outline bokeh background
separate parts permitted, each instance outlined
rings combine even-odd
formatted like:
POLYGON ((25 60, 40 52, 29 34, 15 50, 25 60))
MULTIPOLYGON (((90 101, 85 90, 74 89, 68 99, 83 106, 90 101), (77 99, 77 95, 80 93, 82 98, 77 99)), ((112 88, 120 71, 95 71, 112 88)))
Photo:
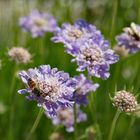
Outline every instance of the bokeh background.
MULTIPOLYGON (((140 0, 0 0, 0 57, 1 61, 0 76, 0 140, 25 140, 35 120, 39 110, 35 102, 30 102, 25 99, 23 95, 18 95, 17 90, 24 87, 17 75, 18 71, 32 67, 36 67, 42 64, 49 64, 53 67, 58 67, 59 70, 63 70, 70 73, 71 76, 77 75, 76 68, 76 64, 70 62, 71 58, 68 54, 64 53, 64 49, 62 44, 56 44, 50 41, 52 34, 47 32, 44 37, 33 39, 29 33, 24 33, 18 25, 18 21, 21 16, 28 15, 33 9, 37 9, 43 12, 51 13, 56 19, 59 25, 65 22, 73 23, 77 19, 84 19, 89 23, 96 25, 98 29, 100 29, 105 38, 109 40, 112 48, 116 45, 115 36, 122 32, 122 28, 129 26, 132 21, 140 25, 140 0), (10 60, 7 54, 8 49, 15 46, 21 46, 28 49, 33 56, 32 58, 32 62, 26 65, 18 65, 10 60)), ((97 120, 96 124, 92 121, 93 119, 89 107, 82 107, 83 111, 87 113, 87 121, 82 123, 78 124, 78 136, 85 134, 88 127, 94 128, 95 138, 93 139, 103 140, 107 140, 108 134, 113 117, 117 109, 113 107, 109 97, 109 93, 113 97, 116 86, 119 91, 125 87, 128 91, 132 89, 135 94, 140 92, 140 52, 124 58, 120 58, 120 61, 116 64, 112 65, 110 71, 111 75, 108 80, 93 79, 101 85, 96 92, 94 97, 94 115, 97 120)), ((140 119, 136 118, 134 123, 132 117, 122 113, 117 124, 113 140, 121 139, 119 140, 139 140, 140 134, 140 119)), ((32 136, 31 140, 48 140, 51 134, 56 131, 56 127, 52 125, 51 120, 47 118, 43 115, 35 132, 32 136)), ((73 140, 73 133, 67 133, 62 126, 58 131, 68 140, 73 140)), ((89 138, 87 137, 82 139, 85 140, 89 138)), ((138 97, 138 101, 140 101, 139 96, 138 97)))

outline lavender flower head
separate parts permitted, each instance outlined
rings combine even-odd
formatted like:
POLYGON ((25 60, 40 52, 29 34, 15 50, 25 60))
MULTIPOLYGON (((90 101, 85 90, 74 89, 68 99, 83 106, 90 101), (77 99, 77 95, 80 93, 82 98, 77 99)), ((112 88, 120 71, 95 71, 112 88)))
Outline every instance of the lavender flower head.
POLYGON ((76 62, 78 66, 77 71, 84 71, 86 68, 88 71, 89 75, 104 79, 107 79, 109 76, 110 75, 108 71, 109 71, 110 64, 112 64, 118 61, 118 56, 114 54, 114 51, 110 49, 109 50, 108 44, 109 43, 105 41, 101 39, 102 40, 98 39, 100 40, 92 40, 83 44, 78 48, 76 54, 75 52, 75 56, 72 60, 72 62, 76 62))
MULTIPOLYGON (((56 125, 64 125, 65 127, 67 132, 73 132, 74 130, 74 126, 73 128, 74 122, 74 115, 73 110, 72 108, 62 109, 64 108, 59 108, 57 112, 57 116, 53 117, 52 120, 53 124, 56 125)), ((80 110, 79 106, 77 106, 76 115, 77 118, 76 119, 77 123, 79 123, 83 121, 86 121, 87 117, 86 118, 86 114, 85 114, 80 110)))
POLYGON ((96 91, 96 90, 99 86, 99 84, 93 84, 92 81, 86 79, 86 77, 82 74, 78 75, 80 76, 76 76, 75 75, 74 80, 76 80, 76 89, 73 96, 74 101, 79 104, 83 104, 86 105, 88 103, 87 96, 89 92, 93 92, 96 91))
POLYGON ((130 27, 127 27, 123 29, 125 31, 116 37, 117 45, 120 47, 125 47, 128 51, 129 54, 131 54, 135 53, 140 50, 140 26, 134 23, 131 23, 130 27))
POLYGON ((92 25, 87 23, 83 20, 76 20, 74 24, 75 25, 72 25, 68 23, 64 23, 61 28, 57 28, 56 32, 55 33, 53 38, 52 36, 52 41, 56 42, 60 42, 64 43, 64 44, 66 47, 66 49, 70 49, 72 45, 76 45, 75 44, 79 46, 88 39, 94 38, 92 37, 95 36, 100 36, 100 31, 97 31, 95 26, 92 25))
POLYGON ((52 15, 46 13, 42 13, 36 10, 32 11, 28 16, 22 17, 21 17, 19 21, 19 25, 22 27, 23 31, 28 32, 30 32, 31 33, 33 38, 39 37, 44 35, 45 32, 52 32, 56 29, 57 25, 56 21, 53 16, 50 16, 52 15))
POLYGON ((19 75, 26 87, 26 89, 22 89, 18 91, 21 95, 27 92, 30 94, 27 97, 27 99, 34 100, 36 100, 39 106, 43 107, 48 115, 48 116, 52 116, 56 115, 56 111, 58 108, 59 107, 63 107, 63 108, 67 107, 71 107, 73 103, 71 100, 71 98, 72 98, 75 86, 75 82, 69 76, 69 74, 65 73, 62 71, 58 71, 57 68, 50 69, 52 68, 48 65, 43 65, 38 68, 32 69, 27 70, 29 71, 21 71, 19 74, 19 75))
POLYGON ((55 35, 52 39, 55 42, 62 42, 64 43, 66 52, 74 57, 75 58, 71 61, 74 62, 76 62, 78 66, 77 71, 83 71, 86 69, 88 70, 89 74, 89 75, 98 77, 99 78, 105 79, 109 77, 109 65, 114 63, 118 61, 118 56, 114 54, 114 51, 110 49, 109 48, 109 44, 107 40, 104 40, 104 38, 101 34, 100 31, 97 30, 96 27, 90 24, 87 24, 85 21, 81 20, 77 20, 74 25, 67 24, 63 24, 62 27, 62 29, 59 28, 55 35))

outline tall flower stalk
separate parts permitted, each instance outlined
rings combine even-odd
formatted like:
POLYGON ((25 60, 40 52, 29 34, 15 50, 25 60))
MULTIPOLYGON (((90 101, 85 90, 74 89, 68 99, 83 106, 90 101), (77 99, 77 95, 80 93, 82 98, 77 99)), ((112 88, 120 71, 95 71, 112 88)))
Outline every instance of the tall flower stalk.
POLYGON ((39 112, 33 125, 30 131, 26 140, 30 140, 32 135, 35 131, 38 125, 43 114, 44 110, 43 108, 40 108, 39 112))
POLYGON ((113 119, 110 130, 108 140, 112 140, 115 129, 117 121, 120 115, 120 111, 118 109, 113 119))
POLYGON ((14 64, 13 71, 14 74, 13 74, 11 82, 10 91, 9 89, 10 93, 9 100, 9 106, 10 106, 9 110, 10 108, 9 113, 9 117, 8 115, 9 119, 9 123, 8 134, 8 139, 14 140, 14 138, 13 133, 14 135, 13 130, 13 126, 14 122, 13 124, 14 118, 14 105, 13 101, 15 96, 14 92, 16 81, 16 73, 18 68, 17 64, 14 64))

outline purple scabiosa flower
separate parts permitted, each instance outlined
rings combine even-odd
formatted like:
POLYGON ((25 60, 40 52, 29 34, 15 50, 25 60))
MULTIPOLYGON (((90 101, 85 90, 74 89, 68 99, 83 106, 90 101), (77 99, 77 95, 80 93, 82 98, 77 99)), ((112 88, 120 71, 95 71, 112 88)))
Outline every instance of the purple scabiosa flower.
POLYGON ((127 27, 123 29, 125 31, 116 37, 117 45, 120 47, 125 47, 128 51, 129 54, 131 54, 135 53, 140 50, 140 26, 134 23, 131 23, 130 27, 127 27))
POLYGON ((74 24, 75 25, 72 25, 68 23, 64 23, 61 28, 57 28, 56 32, 54 33, 54 37, 52 37, 52 41, 56 42, 60 42, 64 43, 65 46, 66 44, 66 49, 71 48, 71 45, 75 45, 75 44, 79 46, 80 45, 84 42, 89 39, 92 39, 94 35, 95 37, 100 36, 100 31, 97 31, 95 26, 92 25, 87 23, 83 20, 76 20, 74 24))
POLYGON ((28 92, 30 94, 26 97, 31 100, 36 100, 39 106, 43 107, 45 109, 49 116, 52 116, 56 115, 56 111, 58 107, 63 107, 63 108, 67 107, 71 107, 73 103, 71 100, 75 87, 75 81, 69 77, 69 74, 62 71, 58 71, 57 68, 50 69, 52 68, 48 65, 43 65, 38 68, 32 69, 27 70, 29 71, 21 71, 19 74, 19 75, 26 87, 26 89, 19 90, 18 92, 21 94, 28 92))
MULTIPOLYGON (((52 120, 53 124, 56 125, 64 125, 66 127, 66 131, 69 132, 73 132, 74 130, 74 126, 73 128, 74 122, 74 115, 73 110, 72 108, 62 109, 64 108, 59 108, 57 111, 57 116, 53 117, 52 120)), ((79 106, 77 106, 76 115, 76 119, 77 123, 79 123, 83 121, 86 121, 87 117, 86 119, 86 114, 85 114, 80 110, 79 106)))
POLYGON ((98 77, 104 79, 108 78, 109 76, 109 71, 108 73, 109 67, 109 65, 114 63, 118 61, 118 56, 116 55, 114 55, 114 51, 110 49, 109 48, 109 44, 107 40, 104 40, 104 38, 101 34, 99 30, 96 29, 96 27, 90 24, 89 24, 82 20, 77 20, 74 25, 67 24, 63 24, 61 29, 59 27, 52 39, 55 42, 60 42, 64 43, 65 47, 65 51, 69 54, 73 56, 75 58, 71 61, 77 63, 78 67, 77 71, 84 71, 87 67, 89 74, 89 75, 98 77))
MULTIPOLYGON (((102 39, 100 40, 96 40, 83 43, 78 49, 77 47, 77 52, 75 52, 75 55, 73 59, 72 58, 72 62, 76 62, 78 66, 77 71, 83 71, 87 68, 89 75, 104 79, 107 79, 109 76, 110 75, 108 71, 109 71, 109 67, 111 63, 112 64, 118 61, 118 56, 114 54, 114 51, 110 49, 109 49, 108 45, 109 45, 107 41, 102 39)), ((75 47, 74 45, 73 47, 75 47)))
POLYGON ((36 10, 34 10, 28 15, 30 16, 21 17, 19 21, 19 25, 22 27, 23 31, 28 32, 30 32, 31 33, 33 38, 39 37, 44 35, 45 32, 52 32, 56 29, 57 25, 56 21, 53 16, 52 16, 49 14, 40 12, 36 10))
POLYGON ((92 81, 86 79, 86 77, 82 74, 78 75, 80 76, 75 76, 74 79, 76 82, 76 89, 73 96, 73 100, 77 103, 79 104, 83 104, 86 105, 88 101, 87 98, 88 93, 90 92, 94 92, 99 86, 99 84, 93 84, 92 81))

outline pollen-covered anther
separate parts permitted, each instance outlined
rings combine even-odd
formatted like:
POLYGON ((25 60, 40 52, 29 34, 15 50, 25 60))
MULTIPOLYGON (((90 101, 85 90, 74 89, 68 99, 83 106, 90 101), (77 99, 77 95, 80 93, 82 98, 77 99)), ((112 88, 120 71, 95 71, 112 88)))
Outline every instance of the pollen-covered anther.
POLYGON ((113 99, 113 105, 119 108, 121 111, 129 113, 130 112, 136 111, 135 110, 137 106, 137 102, 135 98, 131 93, 124 90, 116 92, 116 94, 113 99))
POLYGON ((31 54, 28 52, 29 51, 21 47, 14 47, 12 48, 8 51, 8 53, 9 57, 13 60, 17 62, 15 63, 26 63, 30 62, 31 58, 31 54))
POLYGON ((81 30, 75 29, 76 30, 72 30, 68 32, 68 36, 76 40, 77 39, 81 37, 82 37, 83 33, 81 30))
POLYGON ((102 56, 101 57, 101 52, 96 48, 94 47, 90 47, 92 48, 87 48, 83 50, 84 59, 88 61, 93 62, 99 61, 102 56))

